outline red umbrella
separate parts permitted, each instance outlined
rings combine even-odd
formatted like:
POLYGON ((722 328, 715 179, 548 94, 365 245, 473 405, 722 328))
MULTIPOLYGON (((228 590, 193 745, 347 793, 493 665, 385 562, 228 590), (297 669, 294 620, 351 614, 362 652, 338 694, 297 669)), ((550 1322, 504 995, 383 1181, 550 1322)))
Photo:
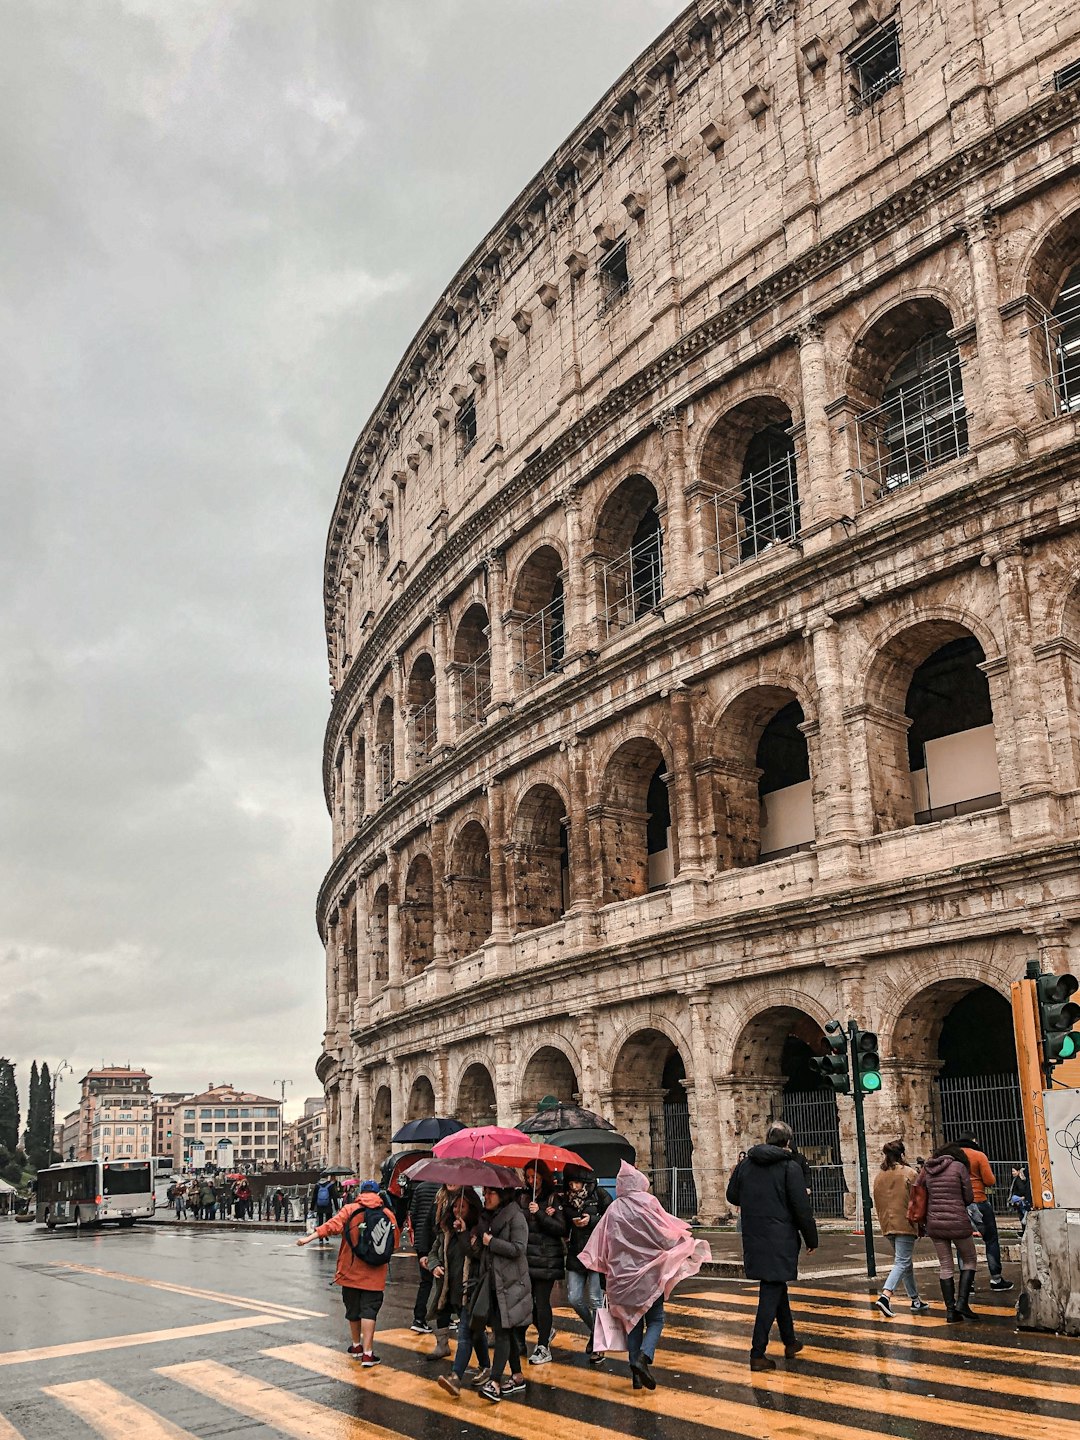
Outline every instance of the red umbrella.
POLYGON ((439 1158, 460 1157, 483 1159, 490 1150, 499 1146, 523 1141, 529 1144, 529 1137, 514 1128, 495 1126, 485 1126, 464 1129, 442 1139, 433 1148, 433 1154, 439 1158))
POLYGON ((411 1181, 427 1181, 439 1184, 485 1187, 496 1189, 518 1189, 522 1178, 509 1168, 470 1157, 455 1157, 436 1157, 418 1161, 404 1172, 406 1178, 411 1181))
POLYGON ((563 1170, 569 1165, 575 1165, 591 1171, 593 1167, 578 1154, 565 1148, 530 1140, 526 1143, 513 1143, 500 1146, 486 1153, 485 1159, 492 1163, 519 1168, 529 1164, 541 1164, 554 1173, 563 1170))

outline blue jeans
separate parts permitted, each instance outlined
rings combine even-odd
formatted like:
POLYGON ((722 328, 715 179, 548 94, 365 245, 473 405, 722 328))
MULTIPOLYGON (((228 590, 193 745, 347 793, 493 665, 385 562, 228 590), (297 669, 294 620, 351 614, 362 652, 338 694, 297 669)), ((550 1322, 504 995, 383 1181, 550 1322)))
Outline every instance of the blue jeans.
POLYGON ((488 1368, 490 1361, 486 1331, 478 1328, 476 1332, 472 1331, 466 1305, 463 1303, 460 1310, 457 1334, 457 1342, 453 1367, 453 1372, 460 1381, 464 1375, 475 1347, 478 1368, 488 1368))
POLYGON ((661 1292, 654 1300, 645 1314, 628 1333, 628 1358, 632 1366, 642 1354, 651 1363, 654 1358, 656 1348, 662 1333, 665 1315, 664 1310, 664 1297, 661 1292))
POLYGON ((601 1303, 602 1293, 599 1273, 589 1271, 576 1271, 568 1269, 566 1277, 567 1300, 585 1328, 589 1339, 588 1348, 591 1352, 595 1317, 596 1311, 601 1303))
POLYGON ((894 1262, 887 1279, 882 1287, 883 1291, 894 1292, 902 1279, 907 1298, 914 1300, 918 1298, 918 1292, 913 1272, 913 1252, 917 1237, 913 1234, 896 1234, 887 1236, 893 1248, 894 1262))
POLYGON ((1002 1274, 1002 1263, 996 1217, 991 1200, 985 1200, 977 1203, 982 1220, 982 1232, 988 1268, 992 1278, 1000 1278, 1002 1274))

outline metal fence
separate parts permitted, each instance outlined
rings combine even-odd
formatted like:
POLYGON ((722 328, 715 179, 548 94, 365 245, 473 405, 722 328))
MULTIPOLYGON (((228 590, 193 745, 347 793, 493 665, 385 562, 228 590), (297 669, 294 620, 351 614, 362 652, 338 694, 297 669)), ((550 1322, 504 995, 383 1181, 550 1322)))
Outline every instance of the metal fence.
POLYGON ((705 548, 716 556, 717 568, 721 573, 735 565, 752 558, 779 544, 790 544, 798 534, 800 519, 795 452, 791 451, 772 463, 749 473, 737 489, 717 491, 707 503, 711 512, 713 541, 705 548))
POLYGON ((862 504, 868 504, 917 479, 932 468, 957 458, 968 450, 967 413, 964 406, 960 358, 955 351, 928 364, 879 407, 858 416, 855 423, 857 467, 863 485, 862 504))
POLYGON ((808 1160, 810 1167, 809 1181, 813 1206, 816 1215, 823 1218, 844 1218, 844 1196, 847 1190, 841 1158, 838 1109, 835 1095, 831 1089, 784 1092, 780 1117, 793 1131, 796 1147, 808 1160))
POLYGON ((459 708, 456 716, 460 730, 467 730, 481 723, 490 702, 492 690, 490 668, 491 662, 490 651, 485 651, 469 664, 462 665, 457 672, 459 708))
POLYGON ((559 597, 532 615, 518 622, 514 634, 514 653, 516 669, 526 688, 544 679, 562 664, 565 646, 565 620, 563 599, 559 597))
POLYGON ((1036 385, 1046 387, 1050 393, 1054 415, 1061 415, 1080 410, 1080 277, 1072 272, 1052 313, 1042 308, 1039 322, 1024 334, 1037 334, 1040 351, 1040 377, 1036 385))
POLYGON ((417 760, 423 762, 429 759, 437 741, 436 701, 432 699, 414 711, 411 720, 411 754, 417 760))
POLYGON ((634 624, 650 611, 658 608, 663 592, 663 570, 662 533, 658 530, 615 559, 600 563, 601 617, 608 634, 634 624))
POLYGON ((650 1135, 651 1151, 654 1158, 663 1156, 666 1163, 653 1168, 649 1173, 654 1193, 667 1211, 681 1218, 690 1219, 696 1215, 698 1202, 696 1184, 692 1165, 693 1151, 688 1104, 666 1103, 650 1112, 650 1135))
POLYGON ((375 762, 376 771, 375 778, 376 800, 381 803, 389 799, 392 792, 394 779, 393 744, 388 742, 379 746, 376 751, 375 762))
POLYGON ((975 1134, 994 1171, 998 1182, 989 1197, 997 1214, 1009 1214, 1008 1196, 1012 1181, 1012 1168, 1027 1164, 1019 1079, 1015 1073, 1001 1073, 981 1076, 939 1077, 937 1084, 938 1116, 936 1129, 942 1143, 947 1143, 966 1134, 975 1134))

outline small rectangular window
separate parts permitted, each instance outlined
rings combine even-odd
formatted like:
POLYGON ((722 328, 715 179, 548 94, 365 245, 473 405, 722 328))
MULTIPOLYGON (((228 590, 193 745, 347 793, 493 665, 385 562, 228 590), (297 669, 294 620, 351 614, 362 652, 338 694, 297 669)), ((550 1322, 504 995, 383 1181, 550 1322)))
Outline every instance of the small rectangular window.
POLYGON ((1080 58, 1065 66, 1054 74, 1053 86, 1056 91, 1060 91, 1070 88, 1080 82, 1080 58))
POLYGON ((384 520, 378 527, 376 531, 375 542, 378 560, 378 566, 381 571, 388 563, 390 551, 389 538, 389 520, 384 520))
POLYGON ((629 292, 631 281, 628 267, 627 242, 625 237, 609 250, 597 266, 602 289, 601 306, 602 313, 617 302, 629 292))
POLYGON ((475 399, 468 399, 460 407, 455 424, 459 445, 459 453, 463 456, 469 452, 477 440, 477 420, 475 399))
POLYGON ((848 50, 846 60, 848 73, 851 84, 853 110, 858 112, 871 106, 888 90, 900 84, 903 77, 900 48, 900 35, 898 25, 893 21, 878 27, 848 50))

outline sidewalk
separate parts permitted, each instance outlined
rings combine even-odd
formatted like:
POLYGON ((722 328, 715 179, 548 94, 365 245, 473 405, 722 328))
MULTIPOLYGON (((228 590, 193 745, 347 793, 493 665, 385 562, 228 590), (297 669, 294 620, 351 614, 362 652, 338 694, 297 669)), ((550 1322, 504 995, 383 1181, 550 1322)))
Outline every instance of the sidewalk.
POLYGON ((170 1212, 157 1212, 151 1220, 138 1222, 142 1224, 149 1224, 181 1230, 198 1230, 226 1232, 231 1231, 279 1231, 285 1233, 303 1234, 307 1228, 303 1221, 288 1221, 278 1222, 262 1220, 245 1220, 241 1221, 233 1219, 213 1220, 178 1219, 170 1212))

